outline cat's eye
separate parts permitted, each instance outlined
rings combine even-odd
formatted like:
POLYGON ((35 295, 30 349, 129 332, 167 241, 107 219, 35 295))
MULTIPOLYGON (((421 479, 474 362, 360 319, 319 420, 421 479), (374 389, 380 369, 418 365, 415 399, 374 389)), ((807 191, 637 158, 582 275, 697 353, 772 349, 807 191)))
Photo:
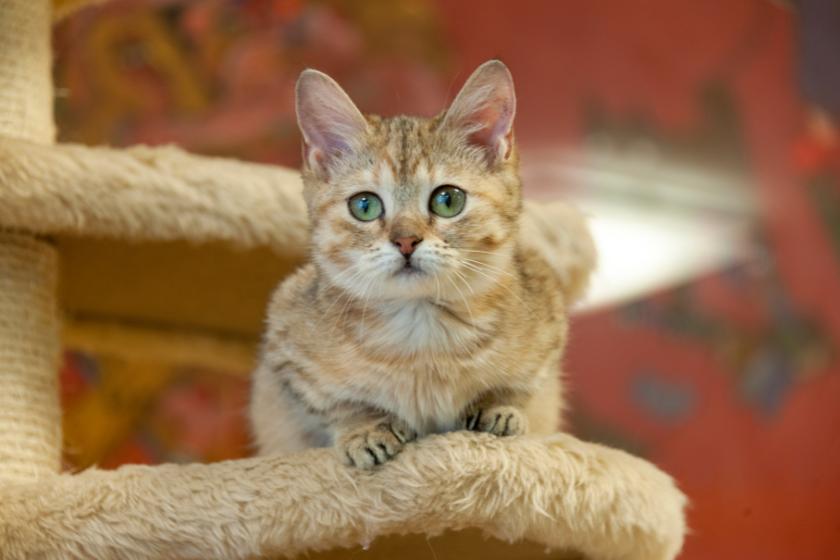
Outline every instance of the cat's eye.
POLYGON ((453 217, 461 212, 465 204, 466 194, 461 189, 447 184, 436 189, 432 194, 430 202, 430 210, 439 216, 448 218, 453 217))
POLYGON ((352 214, 361 221, 370 221, 380 217, 383 213, 384 209, 380 198, 373 193, 366 192, 353 195, 349 200, 349 208, 352 214))

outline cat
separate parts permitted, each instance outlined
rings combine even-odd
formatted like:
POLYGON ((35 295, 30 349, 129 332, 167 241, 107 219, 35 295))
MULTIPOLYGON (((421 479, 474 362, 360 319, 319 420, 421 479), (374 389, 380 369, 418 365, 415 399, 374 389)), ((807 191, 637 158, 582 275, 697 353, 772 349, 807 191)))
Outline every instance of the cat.
POLYGON ((366 470, 394 458, 405 445, 428 434, 459 430, 486 432, 500 437, 557 431, 562 404, 559 363, 567 335, 568 294, 556 269, 519 231, 522 208, 519 154, 512 134, 516 103, 512 76, 502 61, 490 60, 474 72, 449 108, 434 118, 364 116, 337 83, 321 72, 306 69, 298 80, 296 96, 298 122, 303 135, 303 185, 311 226, 311 260, 282 282, 269 304, 262 354, 254 375, 250 413, 256 442, 261 454, 334 445, 340 460, 366 470))

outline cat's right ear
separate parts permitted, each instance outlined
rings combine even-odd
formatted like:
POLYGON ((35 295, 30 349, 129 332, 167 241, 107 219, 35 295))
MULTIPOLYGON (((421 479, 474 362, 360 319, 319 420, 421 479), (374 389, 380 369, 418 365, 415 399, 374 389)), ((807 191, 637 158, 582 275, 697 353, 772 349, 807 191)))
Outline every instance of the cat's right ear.
POLYGON ((448 110, 441 126, 455 130, 464 135, 469 143, 485 151, 488 161, 493 163, 510 158, 512 147, 512 129, 516 106, 516 101, 511 73, 500 60, 491 60, 481 65, 469 78, 448 110))
POLYGON ((357 151, 364 133, 367 129, 367 124, 362 114, 338 84, 330 77, 316 70, 308 69, 301 74, 296 86, 296 110, 298 122, 304 138, 303 155, 304 162, 311 170, 328 178, 330 168, 337 159, 357 151))

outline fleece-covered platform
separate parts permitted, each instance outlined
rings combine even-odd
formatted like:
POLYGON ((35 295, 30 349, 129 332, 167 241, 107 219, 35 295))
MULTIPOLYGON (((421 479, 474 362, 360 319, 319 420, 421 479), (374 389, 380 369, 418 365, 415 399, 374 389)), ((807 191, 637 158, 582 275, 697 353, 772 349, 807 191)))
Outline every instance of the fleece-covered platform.
POLYGON ((460 432, 427 438, 407 447, 395 461, 368 472, 343 466, 327 448, 276 456, 203 465, 125 466, 116 471, 90 470, 77 475, 60 475, 27 484, 0 486, 0 550, 5 558, 112 558, 155 559, 160 557, 238 559, 281 553, 285 555, 370 542, 382 535, 421 532, 434 536, 448 529, 477 527, 502 540, 530 539, 553 549, 574 549, 594 560, 663 560, 673 558, 682 545, 684 499, 669 477, 650 464, 621 451, 580 441, 570 436, 498 438, 484 434, 460 432))

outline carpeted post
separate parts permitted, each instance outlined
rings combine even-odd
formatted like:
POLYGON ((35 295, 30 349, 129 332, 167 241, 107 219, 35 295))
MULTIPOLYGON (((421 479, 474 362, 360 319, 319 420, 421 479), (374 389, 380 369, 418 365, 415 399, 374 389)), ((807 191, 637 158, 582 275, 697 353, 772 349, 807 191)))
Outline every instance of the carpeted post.
POLYGON ((58 472, 60 466, 61 418, 58 399, 57 368, 60 349, 55 300, 57 256, 53 246, 26 235, 0 232, 0 478, 28 481, 58 472))
POLYGON ((49 0, 0 0, 0 136, 25 139, 43 143, 54 143, 55 129, 53 114, 53 90, 51 71, 50 35, 51 31, 51 6, 49 0))
MULTIPOLYGON (((57 371, 60 348, 56 298, 57 257, 54 248, 48 243, 23 232, 0 231, 0 480, 30 481, 58 472, 60 465, 61 435, 61 417, 58 395, 57 371)), ((53 120, 50 40, 51 6, 48 0, 0 0, 0 137, 24 139, 46 144, 54 142, 55 129, 53 120)), ((12 186, 25 192, 26 183, 12 186)))

